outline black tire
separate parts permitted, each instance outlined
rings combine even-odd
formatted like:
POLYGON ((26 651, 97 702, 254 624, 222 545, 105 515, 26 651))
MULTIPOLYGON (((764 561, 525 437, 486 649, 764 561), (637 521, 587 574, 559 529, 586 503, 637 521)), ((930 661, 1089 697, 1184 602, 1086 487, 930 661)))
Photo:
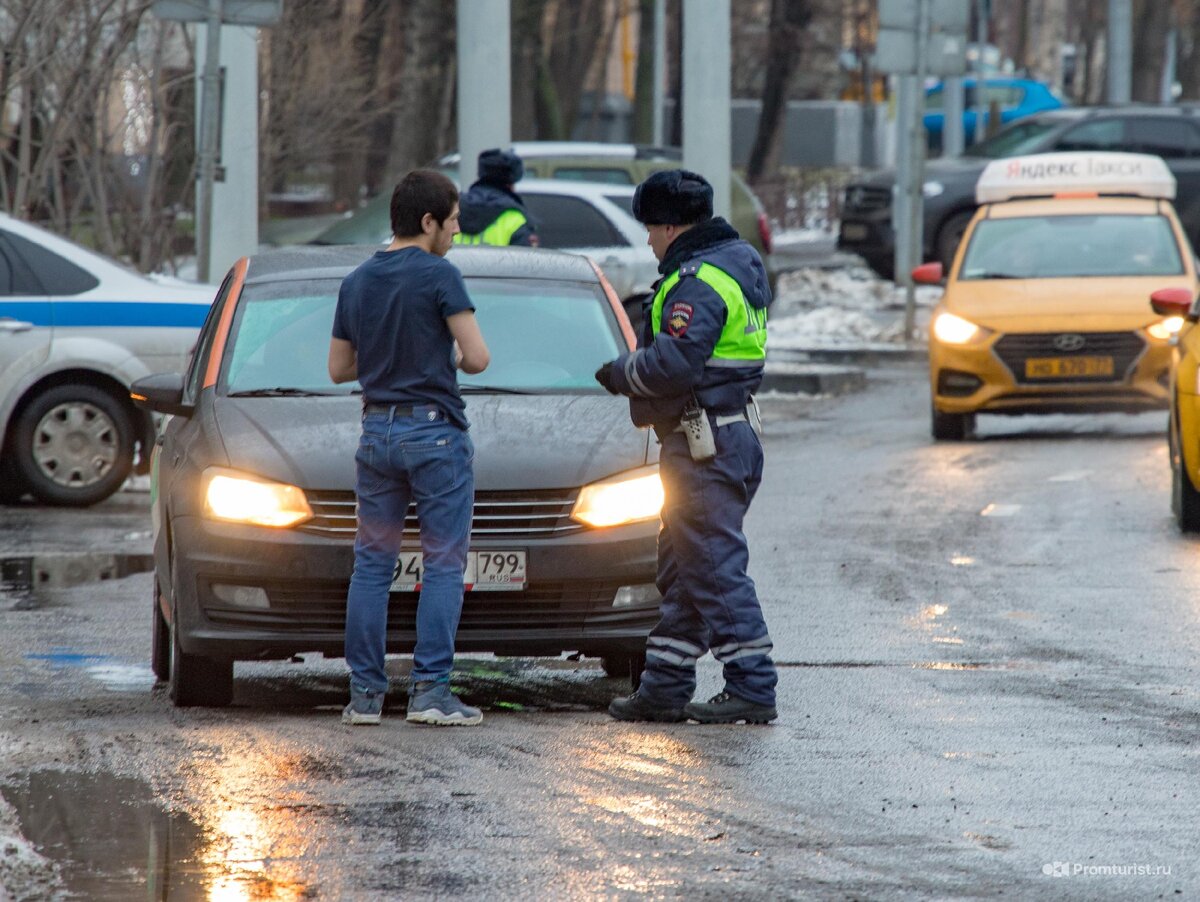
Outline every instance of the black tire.
POLYGON ((1172 510, 1180 531, 1184 533, 1200 532, 1200 492, 1195 488, 1187 471, 1183 454, 1172 431, 1169 437, 1169 443, 1171 451, 1172 481, 1172 510))
POLYGON ((961 211, 948 218, 941 226, 938 232, 936 244, 936 258, 942 262, 944 271, 948 274, 953 263, 956 250, 975 211, 961 211))
POLYGON ((0 504, 17 504, 27 492, 24 481, 17 472, 15 467, 8 455, 0 457, 0 504))
POLYGON ((159 682, 168 682, 170 675, 170 657, 171 639, 170 628, 162 612, 161 601, 161 595, 156 572, 154 578, 151 647, 151 668, 159 682))
POLYGON ((956 414, 939 412, 936 408, 931 408, 931 433, 934 440, 951 441, 963 441, 969 438, 974 429, 975 421, 975 414, 956 414))
MULTIPOLYGON (((225 658, 214 658, 184 653, 181 647, 178 634, 179 618, 178 614, 179 592, 173 583, 173 602, 171 622, 169 626, 169 651, 168 682, 169 696, 176 707, 226 707, 232 702, 233 688, 233 660, 225 658)), ((173 566, 172 581, 176 577, 173 566)))
POLYGON ((629 652, 615 652, 602 656, 601 662, 606 675, 613 678, 630 680, 633 691, 639 689, 641 676, 645 666, 645 651, 629 652))
POLYGON ((128 412, 120 400, 102 389, 90 385, 68 384, 51 388, 34 397, 17 418, 12 447, 13 463, 18 475, 30 492, 43 503, 62 506, 87 506, 107 498, 121 487, 131 472, 136 434, 128 412))

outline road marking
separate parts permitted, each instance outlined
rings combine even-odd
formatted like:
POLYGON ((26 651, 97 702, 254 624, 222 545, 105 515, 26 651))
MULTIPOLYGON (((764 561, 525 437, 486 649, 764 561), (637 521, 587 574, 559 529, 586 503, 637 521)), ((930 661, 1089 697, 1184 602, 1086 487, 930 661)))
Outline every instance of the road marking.
POLYGON ((980 513, 981 516, 988 517, 1009 517, 1014 515, 1021 510, 1021 505, 1017 504, 997 504, 993 503, 984 508, 980 513))
POLYGON ((1053 482, 1069 482, 1080 481, 1085 479, 1092 475, 1093 471, 1089 470, 1081 470, 1077 471, 1071 471, 1054 476, 1049 478, 1048 481, 1053 482))

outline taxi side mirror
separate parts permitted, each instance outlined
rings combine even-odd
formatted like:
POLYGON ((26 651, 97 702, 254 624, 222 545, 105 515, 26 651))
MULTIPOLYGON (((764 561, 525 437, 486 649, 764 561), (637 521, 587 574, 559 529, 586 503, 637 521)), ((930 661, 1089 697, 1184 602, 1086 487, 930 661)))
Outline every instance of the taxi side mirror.
POLYGON ((1196 299, 1192 289, 1174 287, 1156 290, 1150 296, 1150 306, 1155 313, 1162 316, 1181 316, 1194 322, 1196 318, 1191 315, 1192 305, 1196 299))
POLYGON ((911 273, 912 280, 917 284, 938 285, 943 281, 944 275, 944 268, 942 262, 925 263, 914 268, 911 273))
POLYGON ((188 416, 194 411, 194 405, 184 403, 182 399, 185 378, 179 373, 149 375, 135 381, 130 388, 130 398, 137 407, 159 413, 188 416))

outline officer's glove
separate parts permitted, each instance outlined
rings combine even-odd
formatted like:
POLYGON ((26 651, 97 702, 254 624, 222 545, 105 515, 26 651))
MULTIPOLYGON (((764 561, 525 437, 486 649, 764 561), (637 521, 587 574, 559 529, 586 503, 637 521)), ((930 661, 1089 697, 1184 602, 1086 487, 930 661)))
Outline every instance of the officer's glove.
POLYGON ((605 362, 595 373, 594 376, 597 382, 611 394, 616 395, 620 393, 612 382, 613 362, 605 362))

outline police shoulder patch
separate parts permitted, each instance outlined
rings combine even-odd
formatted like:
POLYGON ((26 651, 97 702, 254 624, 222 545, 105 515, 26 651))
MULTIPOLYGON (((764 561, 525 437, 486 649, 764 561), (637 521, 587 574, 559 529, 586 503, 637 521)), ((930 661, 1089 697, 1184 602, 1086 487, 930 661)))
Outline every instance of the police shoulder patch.
POLYGON ((687 332, 693 312, 693 305, 680 301, 673 304, 666 318, 668 334, 674 337, 681 337, 687 332))

